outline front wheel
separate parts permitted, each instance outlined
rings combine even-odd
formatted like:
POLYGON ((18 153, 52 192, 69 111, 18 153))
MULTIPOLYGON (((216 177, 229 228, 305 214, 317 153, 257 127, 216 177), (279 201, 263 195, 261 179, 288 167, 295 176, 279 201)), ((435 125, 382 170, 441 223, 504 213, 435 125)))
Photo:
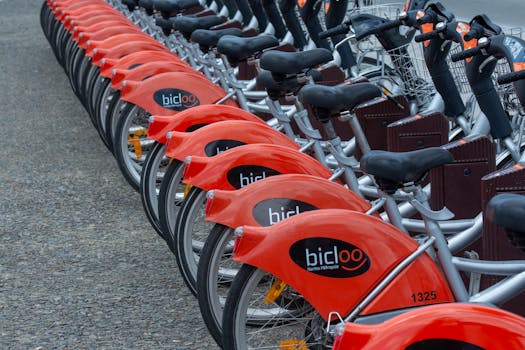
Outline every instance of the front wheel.
POLYGON ((306 349, 327 350, 332 348, 331 338, 325 333, 325 324, 320 316, 304 299, 301 295, 288 285, 284 285, 276 277, 250 265, 243 265, 237 274, 232 284, 225 304, 222 321, 223 331, 223 348, 231 350, 264 349, 288 350, 299 349, 306 349), (275 284, 282 287, 278 296, 268 300, 269 291, 275 291, 275 284))
POLYGON ((160 187, 158 199, 158 217, 161 234, 166 240, 170 248, 173 252, 173 245, 176 218, 184 199, 186 186, 182 182, 183 177, 184 163, 174 159, 170 161, 170 162, 164 174, 160 187))
POLYGON ((154 142, 147 138, 147 134, 150 114, 138 106, 132 104, 128 104, 123 112, 117 126, 114 142, 114 155, 121 171, 127 181, 134 189, 138 191, 143 163, 154 142))
POLYGON ((185 198, 181 208, 177 216, 173 242, 175 245, 171 248, 175 253, 178 265, 185 282, 191 291, 196 295, 196 285, 199 256, 213 224, 205 221, 205 217, 206 191, 196 187, 192 187, 185 198))
POLYGON ((159 220, 158 209, 158 197, 162 180, 163 180, 164 174, 169 164, 169 160, 165 155, 166 146, 159 142, 155 142, 155 143, 145 160, 142 170, 139 189, 144 210, 148 219, 152 226, 156 231, 164 240, 168 239, 162 232, 159 220))
POLYGON ((215 224, 209 234, 200 255, 197 276, 197 294, 200 310, 204 321, 210 333, 219 345, 222 346, 222 327, 221 323, 224 305, 232 281, 242 264, 236 262, 231 258, 233 250, 234 231, 232 228, 219 224, 215 224))

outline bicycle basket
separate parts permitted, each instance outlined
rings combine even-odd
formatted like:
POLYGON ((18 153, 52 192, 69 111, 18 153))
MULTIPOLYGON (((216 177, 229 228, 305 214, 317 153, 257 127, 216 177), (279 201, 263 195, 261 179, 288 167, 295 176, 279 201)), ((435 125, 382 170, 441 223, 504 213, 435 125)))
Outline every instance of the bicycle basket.
POLYGON ((426 105, 430 102, 435 94, 435 89, 431 79, 423 57, 422 46, 419 44, 413 43, 388 51, 387 50, 388 58, 384 61, 394 69, 386 73, 399 82, 400 92, 410 99, 415 99, 419 107, 426 105))

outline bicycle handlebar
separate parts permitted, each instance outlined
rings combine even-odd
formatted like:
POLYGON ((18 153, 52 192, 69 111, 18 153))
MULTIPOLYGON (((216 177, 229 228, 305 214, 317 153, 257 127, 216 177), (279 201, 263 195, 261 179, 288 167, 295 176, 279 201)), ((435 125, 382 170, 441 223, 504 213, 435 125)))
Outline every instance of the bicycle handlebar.
POLYGON ((511 83, 520 80, 525 79, 525 70, 520 70, 520 71, 508 73, 498 76, 497 80, 500 85, 511 83))
POLYGON ((374 28, 370 30, 364 32, 356 36, 356 40, 358 41, 362 39, 371 35, 381 33, 381 32, 401 26, 402 24, 401 20, 397 19, 385 23, 374 28))
POLYGON ((324 39, 328 37, 331 37, 336 35, 345 34, 349 32, 349 26, 346 22, 321 32, 318 35, 320 39, 324 39))
POLYGON ((424 42, 424 41, 432 39, 438 36, 440 34, 436 30, 422 34, 416 35, 414 38, 415 42, 424 42))
POLYGON ((477 47, 471 48, 455 54, 451 55, 451 59, 454 63, 455 62, 469 58, 479 54, 484 47, 478 46, 477 47))

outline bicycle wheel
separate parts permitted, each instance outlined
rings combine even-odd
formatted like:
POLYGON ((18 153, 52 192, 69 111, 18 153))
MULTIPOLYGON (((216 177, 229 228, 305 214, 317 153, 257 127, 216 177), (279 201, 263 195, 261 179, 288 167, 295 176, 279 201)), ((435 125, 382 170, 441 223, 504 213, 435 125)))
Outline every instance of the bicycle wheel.
POLYGON ((110 141, 106 137, 106 120, 110 104, 114 95, 115 90, 111 86, 111 79, 105 79, 96 100, 94 107, 95 118, 97 122, 97 130, 104 144, 110 149, 110 141))
POLYGON ((162 143, 156 142, 147 156, 142 169, 141 178, 139 188, 142 203, 147 217, 152 226, 163 239, 167 240, 161 229, 158 212, 158 197, 162 180, 163 180, 164 174, 169 164, 169 160, 165 155, 166 146, 162 143))
POLYGON ((193 186, 189 191, 183 202, 177 217, 173 243, 175 243, 173 250, 175 254, 180 271, 185 282, 194 295, 196 293, 196 281, 199 257, 205 241, 214 223, 206 222, 205 219, 206 191, 193 186))
POLYGON ((176 219, 185 195, 186 185, 182 183, 183 176, 184 164, 177 160, 171 160, 164 174, 159 191, 158 202, 158 217, 162 236, 166 239, 168 245, 172 251, 174 246, 173 242, 176 219))
POLYGON ((288 286, 284 287, 275 301, 265 301, 268 293, 277 279, 264 271, 249 265, 243 265, 237 274, 232 284, 225 304, 222 322, 223 330, 223 348, 228 349, 242 350, 247 349, 320 349, 331 349, 332 343, 329 337, 325 332, 325 323, 316 311, 304 300, 300 294, 288 286))
POLYGON ((111 97, 111 101, 108 106, 105 123, 105 135, 110 151, 114 154, 114 143, 117 126, 121 116, 126 108, 128 103, 120 99, 120 91, 118 90, 112 93, 111 97))
POLYGON ((146 157, 153 145, 154 141, 147 138, 147 133, 150 114, 138 106, 132 104, 128 104, 122 112, 120 119, 116 128, 116 132, 113 147, 114 155, 121 171, 125 178, 132 187, 138 192, 142 167, 146 157))
POLYGON ((215 224, 209 234, 200 255, 197 276, 197 294, 200 310, 204 321, 211 335, 219 345, 222 345, 222 327, 221 323, 224 305, 232 281, 241 265, 231 259, 233 249, 234 229, 220 224, 215 224))
POLYGON ((98 120, 96 113, 96 109, 98 109, 96 105, 99 96, 103 90, 102 90, 105 86, 105 82, 110 80, 99 75, 98 75, 93 79, 91 80, 87 89, 87 100, 89 113, 97 130, 99 129, 98 120))

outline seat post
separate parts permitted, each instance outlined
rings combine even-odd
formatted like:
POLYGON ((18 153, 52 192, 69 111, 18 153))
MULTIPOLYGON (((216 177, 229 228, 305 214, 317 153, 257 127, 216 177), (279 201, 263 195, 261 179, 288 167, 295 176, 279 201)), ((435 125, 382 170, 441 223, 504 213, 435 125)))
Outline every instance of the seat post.
POLYGON ((349 111, 341 112, 340 119, 343 121, 348 121, 350 125, 356 139, 357 143, 360 148, 362 153, 364 154, 371 150, 371 149, 365 134, 359 122, 355 113, 350 113, 349 111))

